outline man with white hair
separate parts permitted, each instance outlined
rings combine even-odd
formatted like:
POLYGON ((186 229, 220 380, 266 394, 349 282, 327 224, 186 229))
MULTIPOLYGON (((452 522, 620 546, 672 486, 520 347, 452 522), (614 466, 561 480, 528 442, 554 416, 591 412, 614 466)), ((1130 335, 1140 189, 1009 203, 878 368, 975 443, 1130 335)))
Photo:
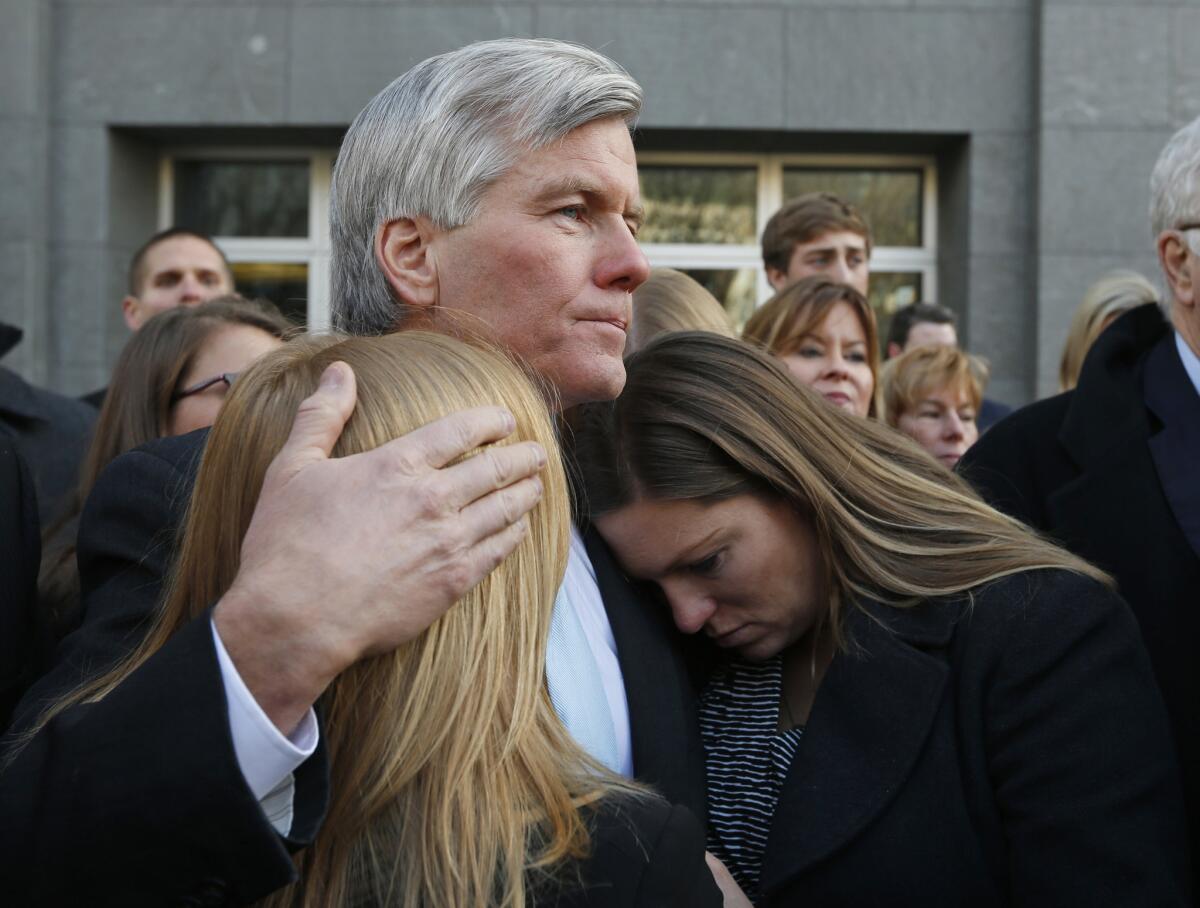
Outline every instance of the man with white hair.
MULTIPOLYGON (((101 702, 65 710, 37 733, 10 768, 37 780, 37 800, 24 795, 15 814, 42 830, 47 809, 75 840, 96 841, 106 818, 77 808, 82 796, 117 811, 122 793, 153 804, 158 816, 119 847, 134 850, 145 890, 247 901, 286 883, 296 872, 271 827, 301 845, 319 824, 326 782, 312 705, 333 678, 364 655, 386 651, 419 634, 514 547, 541 489, 535 475, 546 455, 532 445, 497 446, 452 467, 457 456, 511 432, 511 417, 491 409, 453 416, 365 454, 331 461, 327 456, 354 404, 353 377, 335 365, 300 412, 291 438, 271 468, 245 540, 238 578, 210 613, 188 627, 101 702), (117 791, 85 759, 62 804, 42 773, 85 752, 90 740, 111 743, 116 729, 130 737, 117 752, 152 755, 153 768, 117 791), (178 855, 180 821, 197 828, 198 854, 178 855), (172 843, 169 862, 162 859, 164 833, 172 843), (173 715, 171 701, 193 714, 173 715)), ((630 128, 641 107, 641 89, 624 70, 600 54, 561 42, 513 39, 476 44, 420 63, 374 98, 353 122, 338 155, 331 201, 334 318, 343 331, 373 335, 412 326, 486 334, 526 360, 548 383, 555 407, 614 398, 625 383, 622 356, 632 293, 649 271, 635 238, 642 215, 630 128)), ((592 755, 616 771, 648 781, 703 816, 703 770, 685 666, 672 644, 666 611, 644 607, 600 543, 576 532, 552 624, 546 672, 551 696, 567 728, 592 755)), ((178 525, 203 433, 160 442, 118 460, 98 482, 79 532, 86 623, 64 643, 58 668, 26 697, 17 727, 28 727, 44 703, 79 680, 79 665, 95 671, 126 654, 154 609, 171 553, 161 542, 178 525)), ((29 836, 13 843, 14 862, 59 855, 29 836)), ((102 891, 121 873, 93 861, 85 880, 102 891)), ((43 873, 40 892, 58 890, 43 873)))
POLYGON ((1200 639, 1200 293, 1200 122, 1198 118, 1175 134, 1162 151, 1151 177, 1151 223, 1168 292, 1161 308, 1153 302, 1128 311, 1103 332, 1086 357, 1076 389, 1026 407, 993 428, 962 459, 959 469, 994 506, 1053 536, 1065 546, 1111 573, 1137 616, 1172 722, 1182 768, 1194 871, 1200 871, 1200 639))

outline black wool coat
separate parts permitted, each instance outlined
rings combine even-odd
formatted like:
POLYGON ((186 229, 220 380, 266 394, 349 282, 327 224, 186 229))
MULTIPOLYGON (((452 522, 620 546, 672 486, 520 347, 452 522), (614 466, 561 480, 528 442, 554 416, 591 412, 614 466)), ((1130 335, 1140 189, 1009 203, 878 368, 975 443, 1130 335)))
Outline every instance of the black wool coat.
POLYGON ((958 470, 995 507, 1050 535, 1070 550, 1111 573, 1136 616, 1166 704, 1179 755, 1192 843, 1192 869, 1200 874, 1200 624, 1200 400, 1180 361, 1172 332, 1155 305, 1147 305, 1124 314, 1101 335, 1086 358, 1076 390, 1027 406, 993 428, 963 457, 958 470))

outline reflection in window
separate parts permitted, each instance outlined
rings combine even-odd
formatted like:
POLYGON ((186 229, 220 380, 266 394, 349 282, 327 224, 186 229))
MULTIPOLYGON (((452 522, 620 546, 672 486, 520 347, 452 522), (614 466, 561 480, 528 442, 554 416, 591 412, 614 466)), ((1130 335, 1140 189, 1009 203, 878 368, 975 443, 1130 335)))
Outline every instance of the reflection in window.
POLYGON ((235 262, 231 265, 237 291, 246 297, 266 299, 278 306, 285 316, 296 325, 303 327, 307 322, 308 278, 308 265, 304 263, 235 262))
POLYGON ((740 335, 743 325, 755 309, 756 279, 756 269, 749 268, 736 270, 722 269, 702 269, 680 268, 687 274, 707 289, 723 306, 729 314, 736 332, 740 335))
POLYGON ((308 236, 309 165, 307 161, 219 161, 177 160, 174 165, 174 224, 215 236, 236 237, 304 237, 308 236))
POLYGON ((639 167, 643 200, 646 210, 646 222, 638 239, 644 243, 743 244, 756 242, 755 210, 757 187, 757 170, 753 167, 647 166, 639 167))
POLYGON ((871 227, 874 244, 878 246, 903 246, 916 247, 922 245, 921 225, 922 173, 919 169, 822 169, 789 167, 784 169, 783 192, 785 200, 807 193, 823 191, 830 192, 858 207, 871 227))
POLYGON ((869 291, 869 298, 877 318, 880 343, 883 344, 890 326, 891 318, 898 309, 922 299, 922 277, 920 273, 880 272, 872 272, 870 276, 869 291))

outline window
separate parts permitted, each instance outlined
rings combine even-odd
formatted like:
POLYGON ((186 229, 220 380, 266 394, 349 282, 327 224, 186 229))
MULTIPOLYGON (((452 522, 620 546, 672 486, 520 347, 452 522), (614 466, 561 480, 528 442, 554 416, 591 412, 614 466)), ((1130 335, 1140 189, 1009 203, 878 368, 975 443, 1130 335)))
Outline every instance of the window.
POLYGON ((163 158, 159 218, 161 227, 181 226, 211 235, 229 258, 238 290, 246 296, 260 296, 275 302, 293 322, 319 329, 329 326, 329 246, 328 193, 334 152, 327 150, 294 151, 206 150, 202 153, 177 152, 163 158))
POLYGON ((933 159, 910 157, 679 154, 650 152, 638 156, 647 223, 642 233, 643 247, 653 265, 682 269, 707 287, 724 304, 740 327, 755 307, 771 295, 757 244, 768 219, 785 201, 807 192, 829 190, 858 206, 872 226, 875 243, 871 261, 870 296, 884 334, 892 312, 909 302, 936 297, 936 186, 933 159))
MULTIPOLYGON (((936 187, 933 160, 923 157, 686 154, 650 152, 638 156, 647 221, 640 238, 651 264, 685 270, 721 299, 739 326, 770 293, 757 244, 767 220, 786 200, 806 192, 828 189, 857 205, 872 224, 876 242, 871 261, 871 299, 884 334, 892 312, 911 301, 936 298, 936 187)), ((319 329, 329 326, 329 242, 328 197, 334 150, 230 150, 176 151, 162 160, 161 226, 182 225, 213 235, 232 263, 238 288, 247 295, 261 295, 279 304, 293 320, 319 329)))

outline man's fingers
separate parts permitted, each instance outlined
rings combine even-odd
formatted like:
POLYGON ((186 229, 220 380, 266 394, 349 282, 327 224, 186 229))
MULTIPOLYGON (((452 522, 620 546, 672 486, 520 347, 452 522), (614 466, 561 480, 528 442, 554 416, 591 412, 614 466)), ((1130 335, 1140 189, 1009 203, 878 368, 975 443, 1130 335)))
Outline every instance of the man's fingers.
POLYGON ((317 391, 301 402, 289 436, 271 468, 273 472, 283 471, 289 476, 310 462, 328 458, 354 408, 356 401, 356 383, 354 373, 345 362, 332 363, 323 373, 317 391))
POLYGON ((394 452, 400 465, 411 470, 426 468, 439 469, 472 450, 486 444, 499 441, 509 436, 515 430, 515 419, 505 408, 488 406, 465 410, 443 417, 383 446, 382 450, 394 452))
POLYGON ((543 489, 541 481, 536 477, 529 477, 477 500, 461 510, 460 515, 464 530, 464 541, 469 546, 475 545, 508 527, 522 521, 525 516, 541 500, 543 489))
POLYGON ((495 446, 442 471, 436 480, 439 497, 450 508, 461 509, 496 491, 511 486, 537 474, 546 463, 546 452, 542 446, 534 442, 524 442, 519 444, 495 446))

